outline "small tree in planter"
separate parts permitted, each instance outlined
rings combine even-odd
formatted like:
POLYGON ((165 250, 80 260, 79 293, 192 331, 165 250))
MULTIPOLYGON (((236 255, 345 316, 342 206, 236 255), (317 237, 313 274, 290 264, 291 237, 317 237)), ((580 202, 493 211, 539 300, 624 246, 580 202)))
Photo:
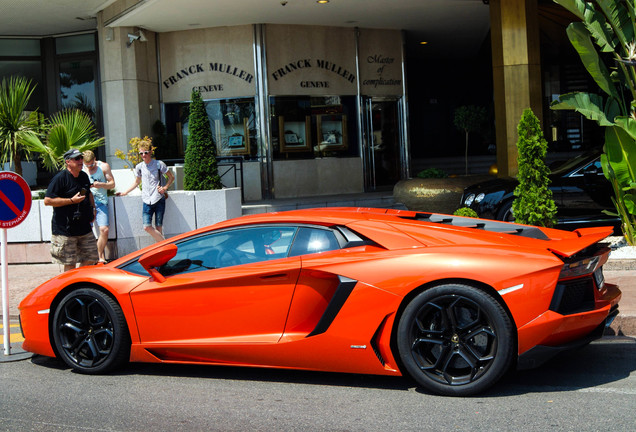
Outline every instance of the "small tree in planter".
POLYGON ((519 138, 517 143, 519 172, 517 178, 519 183, 514 192, 517 198, 513 201, 512 208, 515 220, 521 223, 546 227, 552 227, 556 221, 557 207, 552 198, 552 192, 549 188, 549 169, 545 164, 544 160, 547 150, 547 143, 543 136, 538 118, 534 114, 530 108, 524 110, 523 114, 517 128, 519 138))
POLYGON ((212 137, 212 134, 206 110, 199 92, 193 91, 190 106, 189 125, 189 133, 185 157, 184 178, 184 190, 189 190, 193 191, 202 190, 221 189, 222 185, 218 171, 216 156, 216 147, 212 137))
POLYGON ((482 127, 487 117, 485 108, 472 105, 467 106, 462 106, 456 109, 454 115, 454 125, 459 129, 465 131, 465 174, 468 175, 468 147, 469 133, 474 132, 478 132, 482 127))

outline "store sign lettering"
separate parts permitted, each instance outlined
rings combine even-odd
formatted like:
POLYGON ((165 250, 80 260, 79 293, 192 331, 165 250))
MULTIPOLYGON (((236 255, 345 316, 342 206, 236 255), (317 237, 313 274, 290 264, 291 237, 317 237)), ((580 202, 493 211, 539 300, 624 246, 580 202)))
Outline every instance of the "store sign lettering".
POLYGON ((366 86, 373 86, 375 89, 379 86, 398 86, 402 84, 402 79, 385 79, 381 76, 385 71, 385 66, 388 65, 393 64, 395 60, 393 57, 386 57, 380 54, 376 54, 367 57, 367 64, 377 64, 381 65, 376 69, 377 77, 378 78, 374 79, 363 80, 362 84, 366 86))
POLYGON ((300 83, 300 87, 303 88, 329 88, 329 82, 327 81, 301 81, 300 83))
POLYGON ((332 72, 342 77, 353 84, 356 78, 354 74, 353 74, 343 67, 331 62, 325 60, 319 59, 314 60, 310 59, 300 59, 295 61, 291 62, 284 66, 275 70, 271 75, 274 81, 276 81, 288 74, 298 70, 316 67, 322 69, 332 72))
POLYGON ((211 85, 208 85, 196 86, 191 89, 200 93, 206 93, 210 92, 223 91, 224 89, 222 84, 209 84, 211 85))
POLYGON ((199 73, 212 72, 224 73, 245 81, 248 83, 252 83, 254 79, 254 76, 248 72, 230 64, 218 63, 211 62, 207 64, 202 63, 183 67, 162 82, 166 89, 182 80, 199 73))

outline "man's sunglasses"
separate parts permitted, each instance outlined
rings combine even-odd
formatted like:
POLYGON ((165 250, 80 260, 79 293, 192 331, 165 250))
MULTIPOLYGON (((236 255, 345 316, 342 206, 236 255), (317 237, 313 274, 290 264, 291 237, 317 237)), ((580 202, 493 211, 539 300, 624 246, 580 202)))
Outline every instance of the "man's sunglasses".
POLYGON ((83 160, 83 156, 81 155, 79 156, 77 156, 73 158, 72 159, 76 161, 83 160))
POLYGON ((139 154, 142 155, 150 154, 152 152, 148 151, 140 151, 139 154))

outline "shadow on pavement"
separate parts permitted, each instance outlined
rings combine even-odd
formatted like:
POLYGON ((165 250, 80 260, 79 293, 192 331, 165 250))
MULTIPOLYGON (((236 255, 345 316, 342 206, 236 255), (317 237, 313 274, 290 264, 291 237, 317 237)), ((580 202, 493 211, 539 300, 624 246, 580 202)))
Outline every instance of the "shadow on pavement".
MULTIPOLYGON (((537 369, 509 373, 490 390, 475 397, 500 397, 533 393, 584 390, 613 383, 627 377, 636 370, 636 338, 610 338, 599 340, 581 349, 564 353, 556 357, 537 369)), ((134 376, 161 376, 181 378, 195 378, 215 380, 228 380, 273 382, 327 386, 338 386, 403 391, 413 389, 426 395, 430 392, 418 387, 409 377, 395 377, 261 368, 226 366, 159 364, 132 363, 112 374, 119 377, 134 376)), ((37 365, 53 369, 68 370, 67 366, 58 360, 36 355, 30 360, 37 365)))

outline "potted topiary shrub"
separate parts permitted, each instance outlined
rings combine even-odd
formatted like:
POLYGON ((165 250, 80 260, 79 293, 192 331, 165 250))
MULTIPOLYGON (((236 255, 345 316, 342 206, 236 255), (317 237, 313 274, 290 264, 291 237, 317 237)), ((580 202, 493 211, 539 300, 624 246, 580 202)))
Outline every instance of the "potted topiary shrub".
POLYGON ((552 227, 556 222, 557 207, 552 197, 552 192, 549 188, 550 181, 549 176, 550 170, 545 164, 544 160, 547 150, 547 143, 543 136, 538 118, 534 115, 531 109, 526 108, 518 125, 518 161, 519 171, 517 177, 519 183, 514 192, 516 198, 513 202, 512 209, 516 222, 532 225, 547 227, 552 227))
POLYGON ((189 112, 189 121, 188 125, 190 133, 188 137, 185 155, 184 180, 184 190, 190 190, 195 191, 221 189, 222 185, 218 172, 218 167, 216 157, 216 146, 213 140, 209 121, 203 101, 198 91, 193 91, 189 112))

